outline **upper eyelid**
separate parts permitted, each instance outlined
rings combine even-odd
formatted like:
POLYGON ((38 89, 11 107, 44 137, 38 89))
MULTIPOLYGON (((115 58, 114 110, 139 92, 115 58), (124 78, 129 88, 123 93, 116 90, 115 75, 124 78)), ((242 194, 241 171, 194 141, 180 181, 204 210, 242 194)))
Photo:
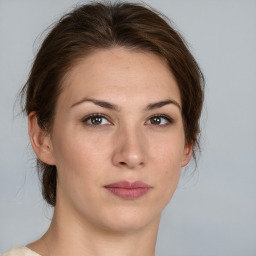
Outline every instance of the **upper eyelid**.
POLYGON ((158 114, 154 114, 148 117, 148 119, 149 119, 156 116, 159 117, 163 117, 164 119, 164 117, 168 118, 173 119, 172 117, 166 114, 160 114, 162 113, 158 114))
MULTIPOLYGON (((114 123, 108 115, 101 113, 93 113, 89 114, 82 118, 81 121, 83 122, 87 121, 91 118, 97 116, 99 116, 108 120, 108 122, 112 123, 112 124, 114 123)), ((154 114, 148 117, 147 116, 146 122, 152 118, 155 117, 160 117, 165 118, 171 123, 175 122, 174 121, 174 120, 170 115, 162 114, 158 113, 160 114, 154 114)))
POLYGON ((93 117, 98 116, 99 116, 108 120, 108 122, 112 123, 111 119, 108 115, 101 113, 91 113, 93 114, 89 114, 82 118, 81 121, 84 122, 88 120, 93 117))
MULTIPOLYGON (((154 114, 156 115, 152 115, 152 116, 148 118, 146 122, 148 122, 151 118, 156 117, 158 117, 166 119, 169 124, 173 124, 175 121, 171 116, 163 114, 154 114)), ((151 125, 158 126, 167 126, 165 125, 157 125, 153 124, 151 125)))
POLYGON ((164 114, 154 114, 149 117, 147 118, 149 119, 153 117, 161 117, 174 121, 174 117, 173 119, 170 115, 164 114))

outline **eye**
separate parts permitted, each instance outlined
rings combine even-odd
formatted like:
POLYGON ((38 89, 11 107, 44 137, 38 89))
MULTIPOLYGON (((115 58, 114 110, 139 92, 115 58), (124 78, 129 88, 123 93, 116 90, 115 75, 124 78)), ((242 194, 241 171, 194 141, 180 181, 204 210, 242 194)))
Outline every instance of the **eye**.
POLYGON ((111 122, 109 121, 108 120, 105 116, 106 115, 100 114, 91 114, 87 116, 81 121, 85 124, 89 126, 96 126, 111 125, 111 122))
POLYGON ((170 117, 162 114, 158 114, 158 115, 151 116, 147 122, 145 123, 148 125, 162 126, 166 126, 173 123, 175 121, 170 117))

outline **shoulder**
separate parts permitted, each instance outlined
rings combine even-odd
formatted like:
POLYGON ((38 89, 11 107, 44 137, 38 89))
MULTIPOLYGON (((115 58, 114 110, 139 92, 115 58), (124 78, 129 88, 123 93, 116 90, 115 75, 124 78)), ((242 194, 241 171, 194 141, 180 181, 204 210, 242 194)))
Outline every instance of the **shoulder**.
POLYGON ((15 247, 13 248, 9 251, 3 254, 2 256, 40 256, 40 255, 26 247, 22 246, 18 247, 15 247))

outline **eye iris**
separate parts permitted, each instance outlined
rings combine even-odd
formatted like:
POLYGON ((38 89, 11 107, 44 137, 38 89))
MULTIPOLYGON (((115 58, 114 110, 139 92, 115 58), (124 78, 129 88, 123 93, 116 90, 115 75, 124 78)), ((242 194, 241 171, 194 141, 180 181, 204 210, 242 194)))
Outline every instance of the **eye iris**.
POLYGON ((161 117, 154 117, 152 118, 151 119, 151 124, 161 124, 161 117))
POLYGON ((94 117, 93 118, 92 116, 91 121, 93 125, 98 125, 102 123, 102 117, 98 116, 94 117))

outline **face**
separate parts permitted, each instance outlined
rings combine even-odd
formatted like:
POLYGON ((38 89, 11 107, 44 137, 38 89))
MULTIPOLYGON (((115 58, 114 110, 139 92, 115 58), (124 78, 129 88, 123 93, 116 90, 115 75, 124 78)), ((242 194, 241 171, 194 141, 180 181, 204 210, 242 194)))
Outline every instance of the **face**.
POLYGON ((57 204, 82 220, 105 229, 118 230, 127 230, 143 228, 159 219, 162 211, 172 197, 179 179, 181 167, 187 164, 190 158, 191 148, 185 144, 183 125, 181 111, 181 100, 177 84, 166 63, 159 57, 153 54, 130 51, 120 48, 114 48, 106 50, 99 50, 79 62, 70 72, 65 79, 62 92, 58 100, 53 128, 50 136, 51 144, 51 159, 48 164, 55 164, 58 170, 57 197, 57 204))

